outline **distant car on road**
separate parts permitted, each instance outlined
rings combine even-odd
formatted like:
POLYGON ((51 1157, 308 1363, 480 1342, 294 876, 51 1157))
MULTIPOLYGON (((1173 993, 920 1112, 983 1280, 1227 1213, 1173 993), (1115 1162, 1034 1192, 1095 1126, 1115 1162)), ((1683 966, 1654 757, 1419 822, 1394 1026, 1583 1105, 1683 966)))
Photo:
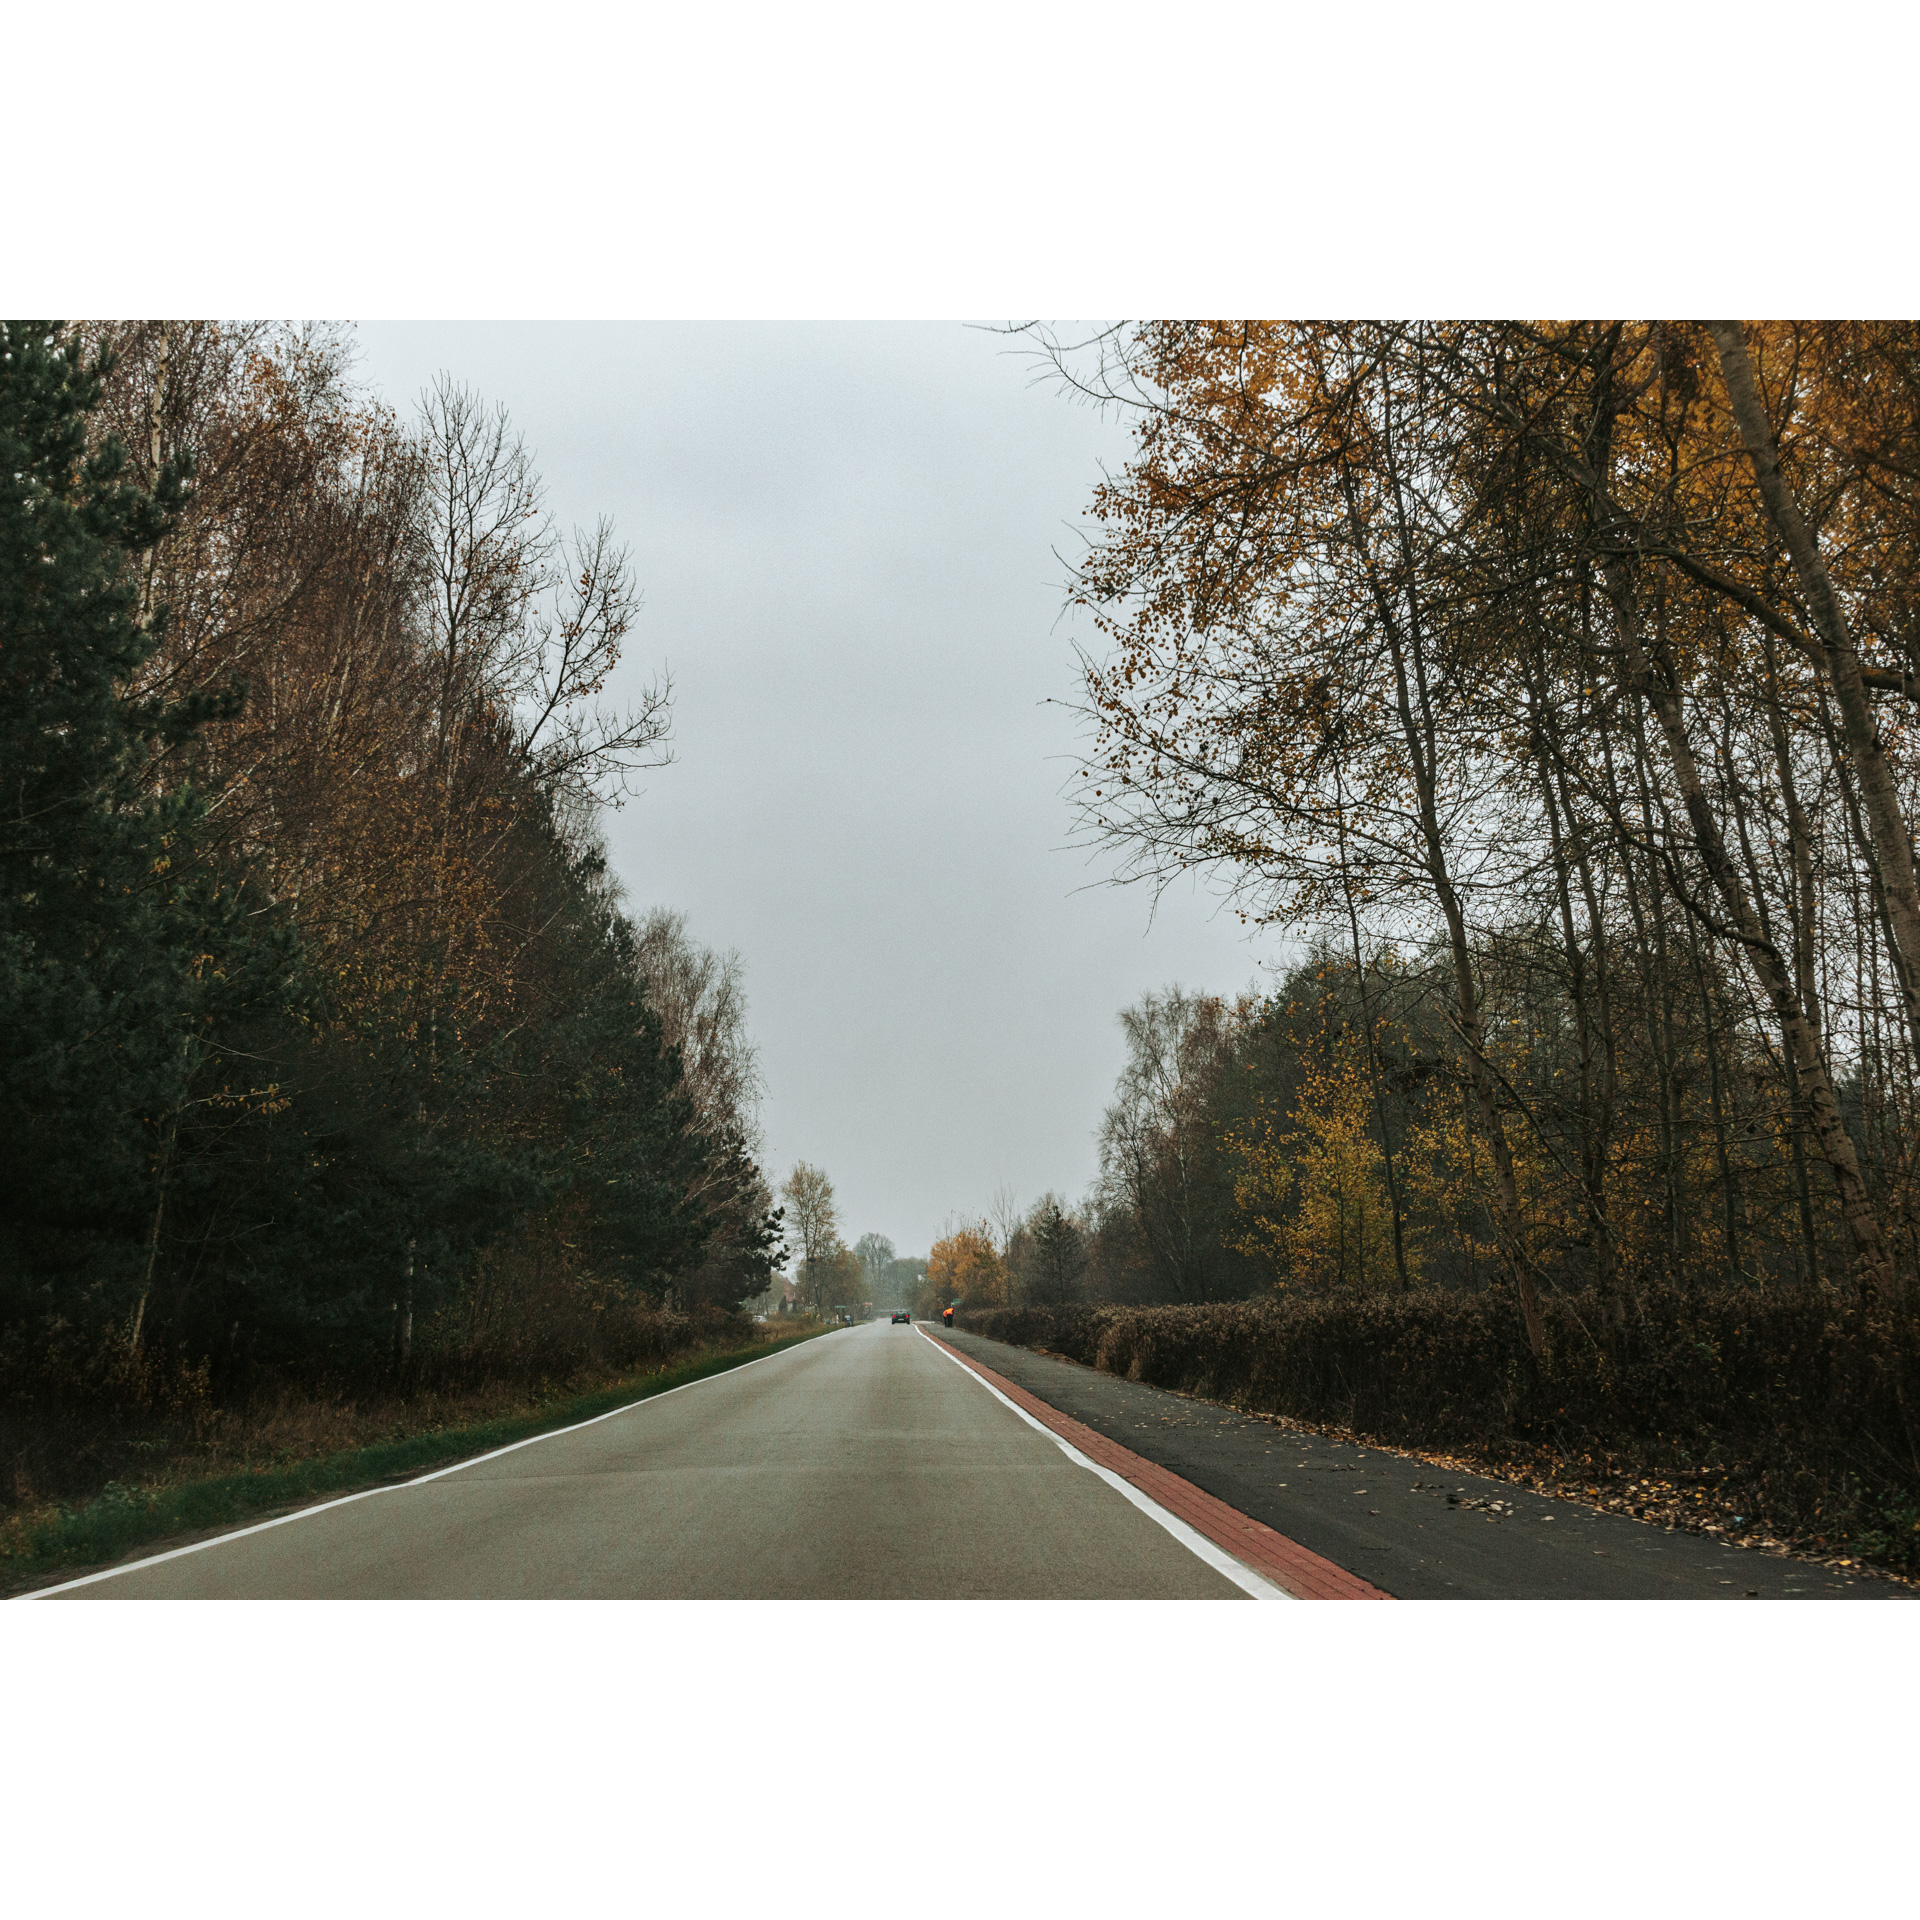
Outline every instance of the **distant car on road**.
POLYGON ((891 1324, 910 1324, 911 1314, 906 1311, 894 1311, 891 1316, 891 1324))

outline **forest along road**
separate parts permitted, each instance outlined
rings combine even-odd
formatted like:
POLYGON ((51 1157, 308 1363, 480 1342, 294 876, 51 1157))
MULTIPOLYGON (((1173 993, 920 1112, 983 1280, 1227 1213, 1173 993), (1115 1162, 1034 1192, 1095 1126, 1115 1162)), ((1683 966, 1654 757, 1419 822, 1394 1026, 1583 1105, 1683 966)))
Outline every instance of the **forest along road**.
POLYGON ((835 1333, 472 1464, 44 1591, 72 1598, 1013 1598, 1241 1598, 1274 1592, 1206 1543, 1189 1544, 1090 1470, 911 1326, 874 1323, 835 1333))

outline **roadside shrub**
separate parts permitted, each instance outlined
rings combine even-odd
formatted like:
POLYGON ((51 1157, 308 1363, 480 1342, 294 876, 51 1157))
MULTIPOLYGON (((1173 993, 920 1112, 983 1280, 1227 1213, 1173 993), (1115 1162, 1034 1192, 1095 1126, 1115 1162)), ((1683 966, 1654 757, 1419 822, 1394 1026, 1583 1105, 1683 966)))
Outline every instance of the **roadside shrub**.
POLYGON ((1546 1360, 1535 1361, 1512 1303, 1498 1293, 1352 1294, 1187 1306, 989 1309, 957 1315, 966 1331, 1053 1353, 1121 1376, 1239 1406, 1368 1434, 1383 1444, 1472 1453, 1498 1461, 1628 1459, 1667 1473, 1709 1473, 1746 1520, 1785 1535, 1855 1541, 1890 1564, 1920 1568, 1920 1450, 1911 1413, 1920 1405, 1920 1314, 1909 1299, 1863 1309, 1810 1286, 1756 1290, 1651 1287, 1632 1296, 1625 1321, 1608 1330, 1594 1298, 1562 1295, 1542 1301, 1550 1340, 1546 1360))

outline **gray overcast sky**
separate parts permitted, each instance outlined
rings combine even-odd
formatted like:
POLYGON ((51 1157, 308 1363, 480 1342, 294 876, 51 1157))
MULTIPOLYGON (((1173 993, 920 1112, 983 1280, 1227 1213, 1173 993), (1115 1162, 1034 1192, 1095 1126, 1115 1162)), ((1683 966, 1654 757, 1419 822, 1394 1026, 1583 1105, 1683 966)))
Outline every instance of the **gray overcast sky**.
POLYGON ((610 515, 631 547, 645 600, 621 673, 673 672, 675 761, 607 823, 611 853, 631 906, 684 908, 696 940, 741 953, 766 1082, 767 1171, 777 1184, 797 1158, 823 1165, 834 1182, 848 1241, 871 1228, 923 1254, 950 1213, 984 1210, 1001 1182, 1027 1200, 1051 1187, 1078 1199, 1095 1171, 1094 1133, 1121 1060, 1117 1010, 1167 980, 1231 991, 1254 977, 1262 955, 1204 891, 1169 892, 1152 918, 1146 891, 1092 885, 1108 868, 1065 846, 1073 825, 1062 793, 1080 737, 1076 720, 1047 699, 1075 699, 1074 624, 1062 617, 1064 565, 1103 460, 1117 468, 1128 448, 1123 426, 1040 386, 1002 337, 950 324, 361 324, 361 377, 401 411, 441 369, 507 407, 533 449, 563 523, 610 515))

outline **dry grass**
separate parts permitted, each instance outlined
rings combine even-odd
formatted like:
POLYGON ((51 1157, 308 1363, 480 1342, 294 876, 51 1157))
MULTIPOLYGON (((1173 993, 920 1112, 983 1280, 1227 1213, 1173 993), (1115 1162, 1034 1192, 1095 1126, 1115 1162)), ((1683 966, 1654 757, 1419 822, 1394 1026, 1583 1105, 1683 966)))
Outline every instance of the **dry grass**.
POLYGON ((143 1494, 215 1476, 261 1473, 438 1432, 534 1415, 560 1402, 646 1382, 705 1357, 811 1327, 759 1327, 726 1314, 709 1324, 680 1320, 669 1334, 615 1357, 574 1356, 552 1367, 420 1367, 411 1381, 380 1377, 342 1382, 267 1381, 237 1404, 217 1405, 205 1389, 205 1369, 143 1369, 136 1379, 110 1360, 77 1379, 51 1382, 55 1389, 12 1393, 0 1408, 0 1511, 15 1521, 70 1507, 112 1488, 143 1494))
POLYGON ((819 1331, 807 1324, 743 1330, 736 1322, 732 1342, 701 1343, 662 1366, 577 1371, 564 1382, 476 1383, 414 1392, 333 1396, 286 1392, 177 1432, 173 1447, 149 1454, 138 1474, 108 1482, 81 1503, 25 1501, 0 1523, 0 1588, 38 1585, 54 1571, 110 1562, 128 1551, 301 1504, 316 1496, 380 1484, 518 1440, 732 1366, 819 1331))

